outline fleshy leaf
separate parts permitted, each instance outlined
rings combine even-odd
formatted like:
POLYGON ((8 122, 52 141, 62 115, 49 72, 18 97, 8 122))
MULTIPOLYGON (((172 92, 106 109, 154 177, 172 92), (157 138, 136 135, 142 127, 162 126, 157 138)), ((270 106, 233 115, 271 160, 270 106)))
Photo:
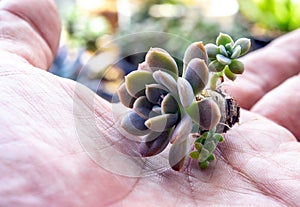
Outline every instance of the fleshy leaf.
POLYGON ((186 73, 185 73, 184 77, 191 85, 195 94, 199 93, 202 89, 203 90, 208 82, 209 78, 209 72, 204 60, 198 58, 194 58, 196 59, 191 60, 187 67, 186 73))
POLYGON ((132 97, 128 92, 126 88, 125 83, 123 83, 118 89, 118 91, 117 91, 120 102, 125 106, 129 108, 132 108, 134 103, 136 99, 137 98, 132 97))
POLYGON ((205 161, 201 162, 199 162, 199 165, 200 169, 206 169, 208 167, 209 163, 206 159, 205 161))
POLYGON ((169 53, 164 50, 160 48, 151 48, 148 52, 145 58, 145 61, 151 69, 154 72, 158 70, 161 70, 168 73, 174 77, 176 80, 178 76, 178 69, 177 65, 175 61, 169 53))
POLYGON ((210 152, 208 153, 213 153, 213 152, 216 148, 216 144, 212 141, 207 141, 204 145, 203 147, 207 150, 210 152))
POLYGON ((205 47, 204 46, 202 42, 195 42, 188 46, 188 47, 185 52, 183 60, 184 65, 183 74, 181 75, 184 75, 186 71, 187 66, 192 59, 197 58, 203 59, 205 62, 206 63, 208 62, 208 58, 205 47))
POLYGON ((169 153, 169 163, 173 170, 179 171, 179 170, 183 167, 185 159, 188 157, 189 153, 189 143, 188 139, 186 139, 182 142, 175 142, 171 147, 169 153))
POLYGON ((228 57, 228 54, 224 45, 220 45, 219 47, 220 49, 220 53, 226 57, 228 57))
POLYGON ((210 155, 211 154, 207 149, 203 148, 202 149, 200 153, 200 160, 198 161, 202 162, 206 160, 210 155))
POLYGON ((200 155, 199 151, 191 151, 193 152, 189 152, 191 153, 189 154, 192 159, 194 159, 198 160, 198 159, 200 155))
POLYGON ((224 70, 224 74, 225 74, 227 78, 233 81, 236 79, 236 75, 230 71, 230 70, 227 65, 224 70))
POLYGON ((138 70, 132 72, 126 76, 125 75, 125 80, 126 88, 127 90, 130 95, 137 98, 137 97, 145 95, 145 89, 147 84, 151 84, 155 83, 155 81, 152 76, 152 73, 148 71, 138 70))
POLYGON ((176 100, 171 94, 167 94, 164 98, 161 104, 161 108, 162 114, 174 114, 178 112, 178 104, 176 100))
POLYGON ((178 92, 181 103, 184 108, 188 107, 192 103, 194 98, 194 94, 193 89, 190 83, 185 79, 181 77, 179 77, 177 81, 177 84, 178 92))
POLYGON ((231 64, 229 65, 228 66, 231 72, 235 74, 242 74, 244 71, 244 65, 241 61, 237 60, 232 60, 231 64))
POLYGON ((158 154, 164 150, 167 146, 169 142, 170 136, 170 130, 162 132, 152 132, 145 137, 145 141, 140 143, 140 154, 144 157, 152 156, 158 154))
POLYGON ((215 60, 211 62, 208 67, 211 72, 221 72, 224 68, 225 66, 218 61, 219 60, 215 60))
POLYGON ((205 46, 207 54, 210 59, 215 59, 217 54, 221 51, 220 50, 219 47, 214 44, 210 43, 208 44, 205 45, 205 46))
POLYGON ((241 38, 239 39, 235 42, 235 43, 233 47, 234 48, 239 45, 241 47, 241 51, 240 55, 243 55, 248 52, 251 46, 251 42, 250 39, 246 38, 241 38))
POLYGON ((156 82, 167 88, 171 93, 176 94, 177 94, 177 84, 175 79, 169 74, 165 72, 161 71, 155 71, 153 74, 153 78, 154 78, 156 82))
POLYGON ((231 63, 231 59, 228 58, 220 54, 219 53, 216 57, 219 62, 224 65, 229 65, 231 63))
POLYGON ((160 132, 165 131, 171 128, 176 124, 178 117, 178 115, 176 114, 164 114, 162 115, 153 117, 148 119, 145 123, 146 126, 153 131, 160 132))
POLYGON ((176 126, 172 134, 170 142, 173 143, 177 141, 181 142, 183 140, 181 139, 186 139, 191 132, 193 127, 193 123, 192 120, 189 115, 186 114, 182 116, 180 121, 176 126))
POLYGON ((238 45, 234 48, 232 55, 231 56, 232 59, 235 59, 239 57, 241 53, 241 47, 242 46, 238 45))
POLYGON ((230 43, 230 44, 234 42, 230 36, 226 34, 222 33, 220 33, 216 40, 216 44, 219 46, 221 45, 225 46, 226 44, 230 43))
POLYGON ((162 115, 161 107, 160 107, 156 105, 154 106, 153 107, 149 115, 149 119, 150 118, 157 116, 162 115))
POLYGON ((186 111, 192 119, 197 124, 204 129, 209 129, 207 130, 214 128, 218 123, 221 117, 220 111, 217 104, 212 100, 208 99, 203 99, 202 101, 198 102, 193 102, 191 106, 186 109, 186 111))
POLYGON ((139 116, 140 116, 145 119, 148 119, 149 117, 150 112, 152 111, 153 105, 153 104, 149 102, 147 98, 144 96, 142 96, 138 98, 135 102, 133 108, 139 116))
POLYGON ((149 131, 148 128, 144 125, 145 119, 144 119, 137 114, 137 113, 133 111, 129 111, 123 118, 121 122, 121 126, 124 130, 133 135, 140 136, 145 135, 150 132, 149 131))
POLYGON ((167 89, 159 84, 151 84, 146 86, 146 96, 149 101, 154 104, 160 104, 163 98, 167 93, 167 89))

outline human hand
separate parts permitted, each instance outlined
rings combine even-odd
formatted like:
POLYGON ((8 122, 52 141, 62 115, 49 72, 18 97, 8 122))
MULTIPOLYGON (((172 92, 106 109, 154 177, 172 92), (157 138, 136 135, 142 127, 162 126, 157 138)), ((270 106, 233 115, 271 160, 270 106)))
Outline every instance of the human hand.
POLYGON ((134 178, 114 174, 100 167, 92 161, 79 143, 79 139, 92 140, 101 139, 127 141, 118 131, 114 124, 111 105, 86 88, 72 81, 60 78, 44 71, 49 67, 58 44, 59 20, 53 4, 46 0, 16 0, 12 1, 1 0, 0 5, 1 32, 0 46, 1 50, 0 71, 1 98, 0 117, 0 206, 128 206, 256 206, 295 206, 299 204, 300 146, 292 132, 299 138, 296 119, 300 113, 297 107, 299 102, 299 94, 296 90, 299 68, 299 60, 296 41, 300 42, 300 30, 292 33, 265 49, 251 54, 244 58, 247 72, 235 83, 238 87, 228 89, 245 109, 267 116, 269 120, 257 114, 243 110, 241 123, 235 126, 226 134, 225 142, 219 145, 216 159, 207 170, 200 171, 192 161, 182 173, 169 170, 162 172, 154 172, 151 176, 134 178), (283 108, 281 104, 288 105, 284 112, 291 116, 276 116, 283 108), (283 102, 275 102, 284 95, 283 102), (262 69, 270 72, 264 74, 262 69), (270 120, 278 121, 278 125, 270 120), (295 39, 292 45, 290 39, 295 39), (290 131, 280 126, 286 126, 290 131), (283 44, 286 40, 290 44, 283 44), (271 91, 276 86, 280 87, 271 91))

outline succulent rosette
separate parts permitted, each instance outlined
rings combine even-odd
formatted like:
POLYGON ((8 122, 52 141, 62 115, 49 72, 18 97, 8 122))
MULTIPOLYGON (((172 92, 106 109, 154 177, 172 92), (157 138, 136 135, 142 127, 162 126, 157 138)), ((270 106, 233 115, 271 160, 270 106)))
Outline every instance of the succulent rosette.
POLYGON ((251 43, 248 38, 241 38, 235 41, 228 35, 223 33, 220 33, 216 40, 216 44, 208 43, 210 44, 205 45, 206 50, 210 61, 208 67, 211 72, 216 72, 212 78, 211 84, 211 88, 215 89, 215 85, 214 81, 218 81, 218 78, 223 77, 223 73, 229 79, 233 81, 235 80, 238 74, 242 74, 244 71, 244 66, 242 62, 237 59, 248 52, 250 48, 251 43))
MULTIPOLYGON (((213 46, 207 45, 207 50, 201 42, 194 42, 186 50, 183 61, 184 65, 182 69, 179 69, 174 59, 167 51, 159 48, 151 48, 146 55, 145 62, 140 64, 138 70, 132 72, 125 77, 125 81, 118 90, 118 96, 122 104, 130 109, 122 119, 121 126, 124 130, 133 135, 142 137, 139 150, 141 155, 145 157, 156 155, 160 153, 171 143, 171 147, 169 151, 169 163, 172 168, 177 171, 181 169, 187 157, 189 156, 197 160, 201 168, 206 168, 209 162, 214 159, 213 153, 218 143, 224 140, 222 135, 216 132, 216 128, 220 121, 226 119, 221 113, 224 108, 224 104, 220 107, 218 102, 207 89, 207 85, 209 81, 209 57, 218 59, 220 50, 212 51, 213 46), (191 152, 191 146, 189 142, 191 138, 195 138, 193 150, 191 152)), ((237 57, 245 51, 239 44, 238 54, 233 57, 237 57)), ((218 40, 217 43, 228 45, 229 43, 218 40)), ((231 48, 235 48, 233 42, 231 48)))

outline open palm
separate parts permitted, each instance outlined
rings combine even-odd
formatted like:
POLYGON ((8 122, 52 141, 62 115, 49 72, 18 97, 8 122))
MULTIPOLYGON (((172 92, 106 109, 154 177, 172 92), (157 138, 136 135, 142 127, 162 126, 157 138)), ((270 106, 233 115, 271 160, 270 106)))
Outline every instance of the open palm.
MULTIPOLYGON (((53 4, 46 0, 1 0, 0 5, 0 88, 1 92, 0 123, 0 206, 176 206, 297 206, 300 202, 300 146, 296 138, 300 139, 300 123, 298 119, 300 115, 299 72, 300 59, 296 48, 300 43, 300 31, 296 31, 276 41, 263 50, 253 53, 244 58, 247 73, 235 83, 228 86, 228 90, 234 95, 243 108, 241 124, 235 126, 226 134, 224 142, 218 146, 217 158, 207 170, 199 171, 195 163, 191 162, 182 172, 175 172, 171 170, 155 171, 149 176, 135 178, 114 174, 93 162, 78 141, 87 137, 92 140, 104 139, 126 144, 126 139, 116 130, 110 104, 98 97, 89 90, 72 81, 53 76, 45 71, 51 63, 58 45, 59 26, 57 14, 53 4), (88 130, 92 122, 97 126, 95 130, 88 130)), ((125 163, 113 163, 121 166, 125 163)))

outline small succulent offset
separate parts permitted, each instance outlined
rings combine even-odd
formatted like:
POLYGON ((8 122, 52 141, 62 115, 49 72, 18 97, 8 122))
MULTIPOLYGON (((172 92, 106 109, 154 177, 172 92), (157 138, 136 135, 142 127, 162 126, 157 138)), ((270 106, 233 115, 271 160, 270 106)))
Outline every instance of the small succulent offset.
POLYGON ((217 86, 219 80, 224 81, 224 74, 229 80, 234 80, 237 74, 241 74, 244 70, 243 63, 236 59, 247 52, 250 47, 250 39, 242 38, 234 42, 230 36, 222 33, 221 32, 216 41, 216 45, 212 44, 208 44, 204 46, 202 42, 196 42, 191 44, 185 51, 183 62, 183 68, 178 68, 176 62, 168 52, 159 48, 151 48, 148 52, 145 58, 145 62, 140 64, 138 70, 132 72, 125 77, 125 81, 118 90, 118 95, 121 103, 130 109, 122 119, 121 126, 124 130, 133 135, 142 137, 142 141, 140 144, 140 155, 146 157, 156 155, 160 153, 171 143, 171 147, 169 151, 169 164, 174 170, 178 171, 182 168, 187 157, 191 157, 197 161, 201 169, 208 167, 209 162, 215 159, 214 152, 218 143, 224 140, 222 133, 226 132, 231 126, 239 120, 239 108, 235 100, 234 100, 221 91, 217 86), (194 144, 189 144, 192 139, 194 144))

